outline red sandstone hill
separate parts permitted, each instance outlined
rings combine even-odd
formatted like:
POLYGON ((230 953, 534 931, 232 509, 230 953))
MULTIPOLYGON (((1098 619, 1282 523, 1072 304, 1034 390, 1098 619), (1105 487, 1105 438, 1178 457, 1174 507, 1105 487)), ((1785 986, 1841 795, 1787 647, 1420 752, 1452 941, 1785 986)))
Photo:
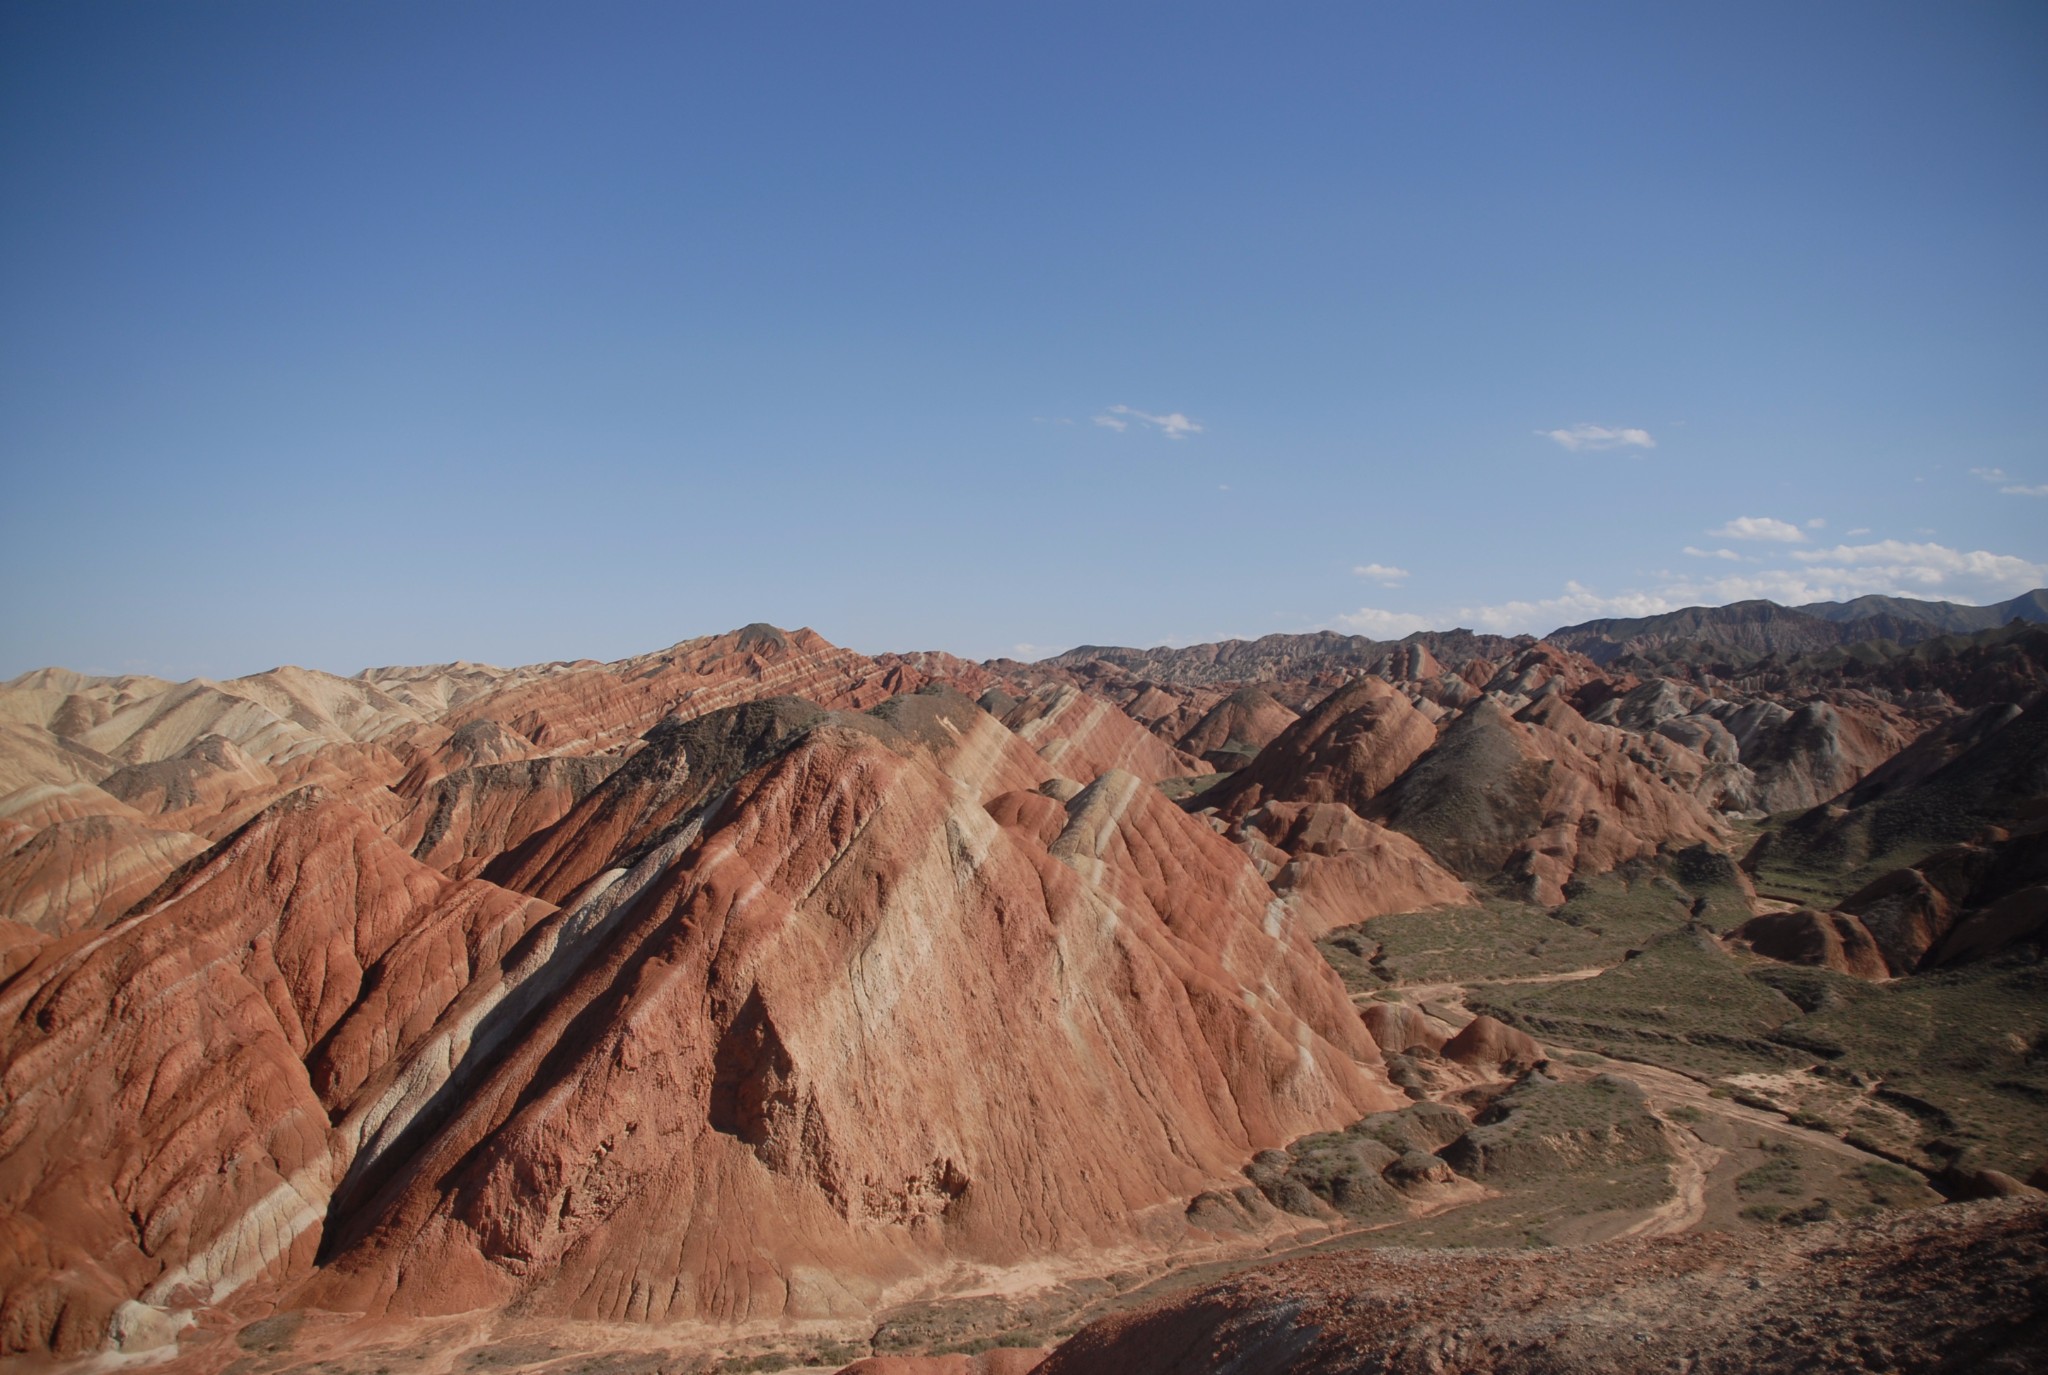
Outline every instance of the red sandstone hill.
POLYGON ((1285 706, 1264 689, 1255 686, 1238 689, 1207 710, 1194 725, 1177 739, 1177 746, 1182 752, 1205 759, 1219 769, 1234 768, 1246 763, 1298 719, 1298 713, 1285 706))
POLYGON ((1000 1261, 1118 1241, 1144 1212, 1231 1173, 1251 1148, 1395 1099, 1340 986, 1299 933, 1270 933, 1265 889, 1235 851, 1133 776, 1110 773, 1077 798, 1055 844, 995 823, 974 793, 917 747, 826 717, 732 785, 728 797, 559 920, 575 926, 594 902, 612 925, 494 1065, 479 1068, 460 1113, 419 1144, 330 1242, 336 1256, 305 1291, 317 1303, 421 1313, 518 1300, 530 1310, 613 1319, 824 1315, 860 1311, 887 1285, 958 1254, 1000 1261), (423 1270, 440 1277, 433 1293, 396 1283, 423 1270))
MULTIPOLYGON (((0 1077, 17 1112, 0 1135, 0 1337, 10 1351, 152 1347, 238 1292, 410 1313, 515 1299, 535 1310, 631 1319, 857 1312, 889 1284, 963 1257, 1000 1261, 1121 1243, 1169 1218, 1257 1150, 1399 1101, 1340 985, 1238 850, 1127 772, 1036 793, 1050 771, 1042 754, 960 695, 937 690, 852 716, 793 701, 751 704, 663 727, 517 852, 511 877, 574 902, 561 911, 492 883, 453 880, 411 857, 360 810, 305 790, 274 805, 113 924, 9 953, 0 1077)), ((427 856, 510 833, 521 801, 553 809, 549 760, 461 769, 427 786, 393 831, 427 856), (490 775, 517 775, 494 811, 490 775)), ((1069 737, 1082 753, 1118 738, 1099 721, 1069 737)))
POLYGON ((726 706, 773 695, 797 695, 828 709, 864 709, 929 680, 906 663, 885 668, 855 652, 838 648, 808 629, 787 632, 759 623, 728 634, 684 642, 657 654, 559 672, 480 696, 449 713, 440 723, 452 730, 474 721, 493 720, 549 753, 589 753, 636 736, 667 716, 699 716, 726 706))
POLYGON ((408 858, 361 813, 309 790, 289 797, 168 881, 124 923, 44 942, 0 990, 0 1083, 9 1106, 0 1135, 0 1349, 80 1352, 113 1338, 151 1346, 177 1327, 178 1314, 219 1301, 258 1278, 280 1278, 310 1265, 326 1200, 347 1161, 333 1130, 376 1069, 411 1051, 482 966, 500 957, 548 907, 483 883, 457 884, 408 858))
MULTIPOLYGON (((1372 648, 1341 637, 982 667, 933 653, 865 658, 810 633, 756 626, 619 662, 375 669, 349 680, 294 669, 191 684, 39 671, 0 688, 0 1352, 158 1348, 185 1322, 308 1304, 403 1316, 486 1305, 609 1320, 844 1318, 965 1263, 1060 1259, 1186 1235, 1188 1198, 1236 1182, 1254 1153, 1397 1104, 1374 1041, 1310 938, 1377 915, 1471 902, 1496 881, 1556 904, 1568 881, 1651 856, 1726 845, 1728 816, 1812 806, 1771 842, 1863 863, 1929 807, 1965 818, 1841 904, 1743 931, 1757 952, 1874 975, 1974 957, 2045 929, 2037 827, 2039 709, 1998 703, 1968 715, 1941 692, 1834 683, 1807 695, 1605 669, 1551 646, 1453 635, 1372 648)), ((1450 1053, 1449 1035, 1378 1009, 1388 1040, 1450 1053)), ((1458 1055, 1528 1057, 1497 1024, 1475 1023, 1458 1055)), ((1968 682, 2018 682, 2010 645, 1968 682)))
POLYGON ((1363 810, 1436 743, 1436 727, 1399 691, 1381 678, 1363 677, 1339 689, 1282 731, 1246 766, 1203 798, 1230 819, 1240 819, 1267 800, 1307 803, 1341 802, 1355 811, 1363 810))

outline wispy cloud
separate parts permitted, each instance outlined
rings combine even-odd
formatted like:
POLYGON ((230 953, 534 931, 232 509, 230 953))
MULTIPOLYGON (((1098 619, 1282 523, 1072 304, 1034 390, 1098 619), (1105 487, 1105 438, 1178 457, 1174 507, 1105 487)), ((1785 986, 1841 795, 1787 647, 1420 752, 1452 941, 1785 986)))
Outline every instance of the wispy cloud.
POLYGON ((1377 582, 1383 586, 1398 586, 1410 577, 1409 571, 1402 568, 1376 563, 1354 566, 1354 574, 1377 582))
POLYGON ((1438 623, 1424 616, 1361 606, 1357 611, 1336 617, 1335 624, 1357 634, 1362 634, 1375 639, 1397 639, 1420 630, 1430 629, 1438 623))
POLYGON ((1794 543, 1803 542, 1806 536, 1798 526, 1786 521, 1765 517, 1742 516, 1731 520, 1722 526, 1706 533, 1719 537, 1740 540, 1794 543))
POLYGON ((1600 451, 1634 447, 1648 449, 1655 447, 1655 441, 1648 431, 1640 428, 1621 428, 1581 423, 1567 428, 1536 431, 1570 451, 1600 451))
POLYGON ((1154 428, 1166 438, 1178 440, 1203 431, 1204 425, 1179 412, 1160 414, 1148 413, 1129 406, 1119 404, 1108 407, 1106 413, 1093 416, 1093 423, 1120 432, 1126 431, 1133 422, 1154 428))
POLYGON ((1988 483, 1998 486, 2001 494, 2031 497, 2048 497, 2048 484, 2026 484, 2014 481, 2006 471, 1997 467, 1977 467, 1970 470, 1973 475, 1988 483))
POLYGON ((1688 556, 1698 558, 1716 559, 1734 562, 1742 562, 1742 556, 1731 549, 1722 548, 1709 550, 1687 545, 1682 551, 1688 556))

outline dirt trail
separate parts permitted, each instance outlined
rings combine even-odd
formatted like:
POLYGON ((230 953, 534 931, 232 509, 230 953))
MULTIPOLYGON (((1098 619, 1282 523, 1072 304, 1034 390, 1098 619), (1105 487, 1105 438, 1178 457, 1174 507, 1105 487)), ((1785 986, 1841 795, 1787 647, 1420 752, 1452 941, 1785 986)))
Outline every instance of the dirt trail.
MULTIPOLYGON (((1638 1061, 1598 1057, 1611 1072, 1636 1081, 1650 1098, 1653 1107, 1667 1117, 1669 1107, 1688 1106, 1700 1112, 1774 1132, 1813 1147, 1862 1162, 1880 1161, 1885 1158, 1851 1145, 1839 1137, 1793 1124, 1786 1116, 1712 1095, 1711 1086, 1680 1072, 1638 1061)), ((1605 966, 1507 979, 1478 980, 1470 984, 1440 983, 1396 985, 1406 1002, 1419 1006, 1426 1002, 1446 1010, 1467 1013, 1464 1001, 1471 989, 1498 985, 1559 983, 1589 979, 1607 971, 1605 966)), ((1545 1051, 1560 1061, 1568 1054, 1591 1054, 1579 1051, 1563 1052, 1546 1044, 1545 1051)), ((1702 1142, 1696 1144, 1708 1151, 1718 1151, 1702 1142)))
MULTIPOLYGON (((1580 981, 1594 978, 1608 971, 1611 966, 1597 966, 1573 970, 1508 978, 1475 980, 1470 983, 1437 982, 1433 983, 1407 983, 1395 985, 1389 990, 1401 994, 1404 1001, 1412 1005, 1432 1002, 1463 1009, 1464 1001, 1471 989, 1481 987, 1548 984, 1580 981)), ((1374 1001, 1375 993, 1355 994, 1353 1001, 1362 1004, 1374 1001)))
POLYGON ((1675 1235, 1691 1230, 1705 1220, 1707 1209, 1707 1188, 1712 1171, 1724 1158, 1727 1152, 1704 1141, 1688 1130, 1674 1128, 1667 1133, 1676 1154, 1672 1170, 1673 1197, 1618 1234, 1622 1237, 1675 1235))
POLYGON ((1704 1113, 1766 1130, 1820 1150, 1865 1163, 1882 1161, 1886 1158, 1856 1147, 1836 1136, 1797 1125, 1780 1114, 1750 1107, 1729 1099, 1712 1097, 1709 1086, 1678 1072, 1633 1061, 1610 1061, 1613 1073, 1636 1080, 1661 1113, 1669 1106, 1685 1105, 1704 1113))

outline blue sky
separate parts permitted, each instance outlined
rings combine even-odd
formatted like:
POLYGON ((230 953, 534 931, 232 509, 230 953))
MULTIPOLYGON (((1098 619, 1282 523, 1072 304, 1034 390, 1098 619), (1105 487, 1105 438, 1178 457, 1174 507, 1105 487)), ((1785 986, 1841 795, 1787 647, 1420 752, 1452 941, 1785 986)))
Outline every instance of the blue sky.
POLYGON ((0 676, 53 661, 94 671, 226 676, 289 661, 346 672, 374 663, 620 656, 755 620, 808 625, 854 648, 1037 654, 1083 642, 1152 644, 1333 626, 1389 636, 1425 625, 1517 630, 1757 594, 1793 601, 1877 591, 1985 602, 2048 582, 2048 9, 2037 4, 1309 5, 44 4, 0 2, 0 348, 0 676))

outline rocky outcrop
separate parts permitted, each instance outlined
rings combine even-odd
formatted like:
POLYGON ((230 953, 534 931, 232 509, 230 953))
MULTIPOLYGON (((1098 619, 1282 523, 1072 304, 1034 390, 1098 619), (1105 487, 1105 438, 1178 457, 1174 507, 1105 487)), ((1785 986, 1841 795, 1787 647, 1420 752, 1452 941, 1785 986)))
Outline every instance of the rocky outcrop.
POLYGON ((924 754, 935 766, 985 800, 1006 792, 1034 790, 1047 776, 1047 767, 1024 742, 959 694, 943 687, 891 701, 870 713, 829 713, 802 698, 770 698, 689 718, 673 718, 652 729, 631 759, 554 823, 505 851, 484 869, 486 878, 561 903, 603 871, 624 866, 674 833, 736 780, 829 719, 924 754))
POLYGON ((1368 675, 1339 689, 1279 734, 1250 764, 1203 798, 1227 817, 1242 818, 1266 801, 1343 803, 1356 811, 1362 811, 1437 742, 1436 728, 1402 693, 1383 680, 1368 675))
POLYGON ((1314 936, 1378 916, 1443 906, 1472 904, 1477 900, 1468 886, 1442 867, 1412 838, 1361 818, 1343 803, 1268 803, 1246 819, 1245 830, 1268 841, 1277 866, 1268 877, 1273 890, 1314 936))
POLYGON ((279 785, 279 773, 253 758, 224 736, 208 733, 174 756, 150 762, 123 766, 100 781, 101 789, 145 814, 160 818, 166 826, 201 826, 230 809, 244 797, 273 794, 279 785))
POLYGON ((1547 1058, 1539 1045, 1527 1034, 1483 1014, 1476 1017, 1441 1047, 1443 1058, 1459 1064, 1514 1072, 1543 1063, 1547 1058))
POLYGON ((619 766, 616 757, 549 757, 457 769, 428 784, 405 817, 388 831, 393 839, 420 861, 455 877, 473 877, 490 861, 561 819, 619 766))
POLYGON ((1662 785, 1653 766, 1655 745, 1616 728, 1593 725, 1573 711, 1561 696, 1551 693, 1512 716, 1489 696, 1471 706, 1447 727, 1434 747, 1371 803, 1366 817, 1416 838, 1448 871, 1470 880, 1506 873, 1544 904, 1562 904, 1564 882, 1577 873, 1599 874, 1633 859, 1721 839, 1721 826, 1695 798, 1662 785))
POLYGON ((1176 745, 1182 752, 1205 760, 1222 772, 1244 767, 1269 743, 1298 719, 1298 715, 1261 687, 1251 686, 1236 690, 1203 713, 1195 725, 1179 737, 1176 745))
POLYGON ((1528 637, 1507 638, 1461 630, 1416 633, 1394 643, 1328 631, 1264 636, 1254 641, 1234 640, 1172 648, 1138 649, 1084 645, 1029 667, 1083 674, 1105 664, 1121 673, 1176 686, 1304 681, 1324 676, 1333 681, 1363 672, 1379 672, 1418 649, 1457 667, 1477 658, 1503 659, 1532 643, 1528 637))
POLYGON ((1138 722, 1110 703, 1066 684, 1047 684, 1007 707, 1000 720, 1040 754, 1048 770, 1086 783, 1114 769, 1130 772, 1152 783, 1166 778, 1215 772, 1211 764, 1184 755, 1145 730, 1138 722))
POLYGON ((1800 910, 1759 915, 1738 927, 1731 935, 1749 946, 1756 954, 1781 962, 1811 966, 1872 980, 1890 977, 1891 970, 1870 933, 1853 915, 1800 910))

